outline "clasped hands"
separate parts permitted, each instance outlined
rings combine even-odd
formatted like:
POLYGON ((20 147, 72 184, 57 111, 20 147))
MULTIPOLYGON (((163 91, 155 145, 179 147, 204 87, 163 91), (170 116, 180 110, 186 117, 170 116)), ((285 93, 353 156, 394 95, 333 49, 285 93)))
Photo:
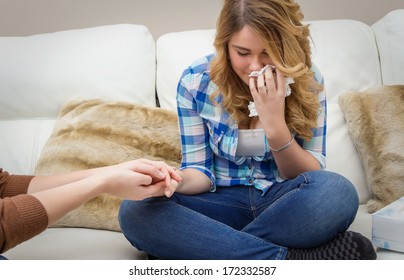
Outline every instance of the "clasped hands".
POLYGON ((105 192, 118 197, 135 200, 142 200, 149 197, 154 197, 163 196, 170 197, 175 191, 179 183, 182 179, 178 174, 175 167, 170 166, 164 162, 160 161, 154 161, 146 159, 138 159, 96 169, 94 175, 102 178, 105 186, 105 192))

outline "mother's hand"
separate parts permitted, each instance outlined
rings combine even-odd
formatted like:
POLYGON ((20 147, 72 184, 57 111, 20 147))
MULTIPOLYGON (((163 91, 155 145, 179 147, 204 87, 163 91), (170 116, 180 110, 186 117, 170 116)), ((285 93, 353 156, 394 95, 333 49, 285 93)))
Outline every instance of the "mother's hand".
POLYGON ((119 164, 115 167, 127 169, 150 176, 152 180, 151 184, 155 184, 161 181, 164 181, 166 186, 166 196, 171 196, 175 191, 178 184, 182 179, 176 171, 176 168, 169 165, 162 161, 156 161, 145 159, 139 159, 130 161, 119 164))

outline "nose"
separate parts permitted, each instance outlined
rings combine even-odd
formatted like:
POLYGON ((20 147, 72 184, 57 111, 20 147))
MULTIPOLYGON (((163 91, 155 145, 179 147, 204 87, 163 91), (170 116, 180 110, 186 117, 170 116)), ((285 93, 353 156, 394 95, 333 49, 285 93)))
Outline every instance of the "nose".
POLYGON ((250 71, 258 71, 264 67, 266 65, 258 58, 260 57, 255 57, 251 60, 250 65, 250 71))

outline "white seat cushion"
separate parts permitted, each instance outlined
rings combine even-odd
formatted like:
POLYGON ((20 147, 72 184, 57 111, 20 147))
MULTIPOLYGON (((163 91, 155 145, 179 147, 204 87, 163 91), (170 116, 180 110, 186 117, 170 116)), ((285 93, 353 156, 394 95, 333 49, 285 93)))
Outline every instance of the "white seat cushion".
POLYGON ((11 260, 104 260, 119 260, 146 259, 145 253, 137 250, 127 240, 122 233, 111 231, 86 229, 82 228, 50 228, 39 235, 11 249, 2 255, 11 260))

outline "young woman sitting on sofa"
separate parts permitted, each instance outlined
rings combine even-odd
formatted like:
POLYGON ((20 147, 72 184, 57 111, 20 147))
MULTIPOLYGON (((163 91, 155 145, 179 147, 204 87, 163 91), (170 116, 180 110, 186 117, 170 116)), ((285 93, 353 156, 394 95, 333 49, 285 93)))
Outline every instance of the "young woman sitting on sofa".
MULTIPOLYGON (((127 199, 140 200, 147 197, 162 196, 166 190, 171 188, 172 179, 173 181, 182 179, 175 173, 173 168, 162 162, 157 162, 144 159, 139 159, 115 165, 79 171, 61 175, 49 176, 37 176, 11 175, 0 168, 0 254, 42 232, 50 225, 70 211, 100 194, 105 193, 127 199)), ((5 258, 0 255, 0 259, 5 258)))
POLYGON ((326 103, 322 76, 310 59, 309 27, 302 24, 303 17, 298 4, 291 0, 225 0, 217 25, 215 41, 216 53, 202 58, 185 70, 179 82, 177 99, 183 158, 179 174, 182 179, 171 197, 152 198, 141 201, 124 201, 120 207, 119 221, 126 238, 136 247, 155 257, 165 259, 376 259, 376 254, 370 241, 359 233, 347 231, 358 210, 358 198, 354 186, 345 178, 337 174, 325 171, 326 103))

